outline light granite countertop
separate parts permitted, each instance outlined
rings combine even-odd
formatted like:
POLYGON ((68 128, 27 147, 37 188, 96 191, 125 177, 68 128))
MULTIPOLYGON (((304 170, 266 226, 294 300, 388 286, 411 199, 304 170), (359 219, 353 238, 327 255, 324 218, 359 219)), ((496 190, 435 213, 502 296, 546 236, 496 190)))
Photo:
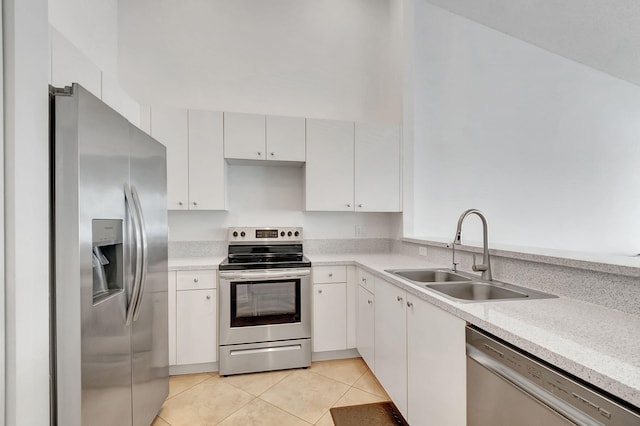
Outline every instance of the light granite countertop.
MULTIPOLYGON (((592 304, 563 297, 550 299, 468 303, 455 302, 436 293, 422 289, 408 281, 386 272, 385 269, 432 267, 441 267, 414 257, 395 254, 307 254, 314 266, 342 264, 359 266, 378 277, 394 284, 412 294, 443 309, 552 364, 640 408, 640 352, 638 348, 640 337, 640 317, 592 304)), ((169 269, 215 269, 224 258, 191 258, 169 260, 169 269)))

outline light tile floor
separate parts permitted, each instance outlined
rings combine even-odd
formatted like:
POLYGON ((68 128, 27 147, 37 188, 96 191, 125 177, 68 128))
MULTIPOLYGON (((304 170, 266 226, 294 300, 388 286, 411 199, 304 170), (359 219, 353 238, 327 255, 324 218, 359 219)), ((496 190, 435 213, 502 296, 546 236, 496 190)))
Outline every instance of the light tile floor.
POLYGON ((220 377, 217 373, 208 373, 174 376, 170 377, 170 393, 152 426, 196 426, 201 425, 246 426, 255 425, 298 426, 312 425, 329 426, 334 425, 329 412, 330 407, 362 404, 390 400, 387 395, 361 358, 313 362, 310 368, 220 377))

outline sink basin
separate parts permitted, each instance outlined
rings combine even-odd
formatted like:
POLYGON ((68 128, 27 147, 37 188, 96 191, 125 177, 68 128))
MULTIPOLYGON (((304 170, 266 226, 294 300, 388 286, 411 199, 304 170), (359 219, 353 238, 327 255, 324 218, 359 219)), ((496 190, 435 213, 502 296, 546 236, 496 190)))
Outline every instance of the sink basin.
POLYGON ((482 282, 471 281, 460 283, 449 283, 427 284, 426 287, 439 292, 456 299, 460 299, 470 301, 481 301, 507 299, 520 299, 529 298, 528 294, 508 289, 504 287, 482 282))
POLYGON ((422 283, 435 283, 458 282, 468 282, 472 280, 470 279, 445 269, 408 269, 406 270, 388 270, 386 271, 412 281, 422 283))
POLYGON ((454 272, 448 269, 440 268, 427 268, 423 269, 398 269, 385 271, 410 281, 416 285, 428 291, 434 291, 445 297, 458 302, 482 302, 506 300, 527 300, 553 298, 557 296, 535 290, 497 281, 486 281, 470 274, 454 272))

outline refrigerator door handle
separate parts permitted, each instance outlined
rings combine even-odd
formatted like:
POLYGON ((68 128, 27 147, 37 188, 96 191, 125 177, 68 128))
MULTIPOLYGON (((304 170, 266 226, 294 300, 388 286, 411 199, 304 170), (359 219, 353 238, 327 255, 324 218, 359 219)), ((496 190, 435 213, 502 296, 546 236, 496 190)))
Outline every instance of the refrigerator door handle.
POLYGON ((142 208, 136 187, 132 186, 131 188, 135 209, 138 214, 138 221, 140 225, 140 231, 142 246, 142 260, 139 289, 135 308, 134 312, 133 321, 137 321, 142 303, 146 280, 148 265, 148 245, 146 229, 146 225, 142 208))
POLYGON ((141 272, 143 261, 143 247, 141 243, 141 236, 139 220, 138 216, 135 211, 134 199, 129 185, 125 185, 125 202, 132 223, 135 243, 136 258, 131 295, 127 308, 126 317, 126 326, 131 325, 133 318, 135 309, 140 292, 141 272))

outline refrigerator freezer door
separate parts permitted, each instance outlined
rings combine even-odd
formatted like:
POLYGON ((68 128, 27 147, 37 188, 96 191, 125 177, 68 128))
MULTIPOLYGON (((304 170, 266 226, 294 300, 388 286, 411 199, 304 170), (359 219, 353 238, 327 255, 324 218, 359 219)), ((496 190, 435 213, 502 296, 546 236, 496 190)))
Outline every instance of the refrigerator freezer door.
MULTIPOLYGON (((129 297, 131 276, 126 244, 130 239, 121 235, 119 250, 114 248, 108 267, 111 274, 119 275, 120 288, 109 288, 109 294, 99 299, 94 298, 93 277, 93 220, 108 219, 120 224, 118 233, 127 230, 123 190, 129 179, 129 123, 99 100, 78 85, 74 85, 74 96, 58 96, 54 97, 55 109, 54 154, 55 160, 54 181, 55 261, 56 389, 58 424, 67 426, 92 425, 131 425, 131 341, 130 328, 125 325, 125 315, 129 297)), ((101 252, 106 254, 108 249, 103 247, 101 252)))
POLYGON ((151 423, 168 394, 168 327, 167 228, 166 170, 165 147, 135 127, 131 125, 131 158, 130 183, 135 199, 137 193, 147 241, 145 253, 146 274, 132 325, 133 377, 133 425, 146 426, 151 423))

